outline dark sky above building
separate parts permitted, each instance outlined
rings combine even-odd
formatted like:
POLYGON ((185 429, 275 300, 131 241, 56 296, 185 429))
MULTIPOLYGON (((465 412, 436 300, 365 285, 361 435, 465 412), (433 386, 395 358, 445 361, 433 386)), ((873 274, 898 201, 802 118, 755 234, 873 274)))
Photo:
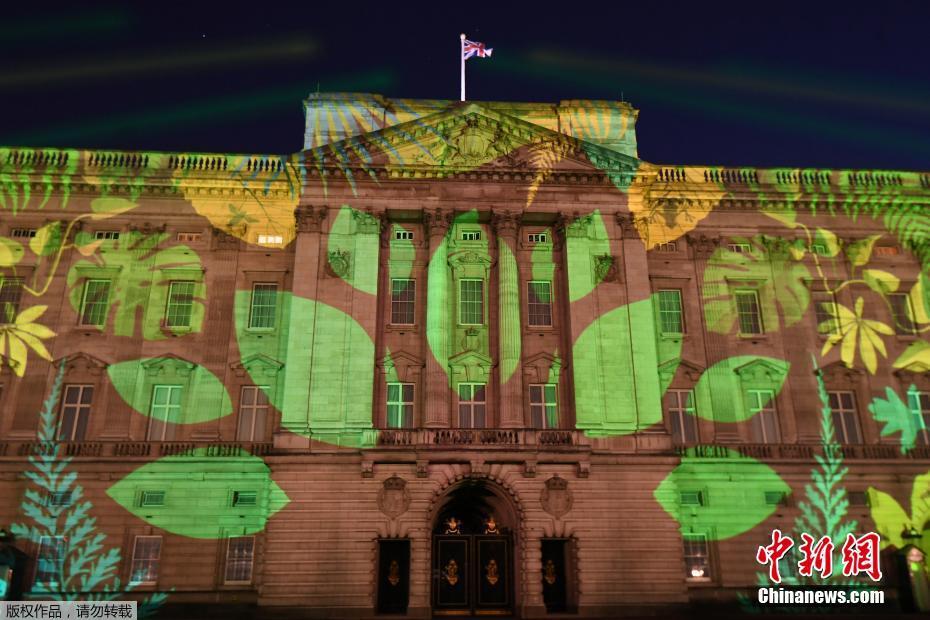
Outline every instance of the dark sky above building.
POLYGON ((323 2, 308 0, 299 4, 254 1, 246 3, 164 2, 50 5, 38 2, 5 5, 0 23, 0 145, 215 152, 288 153, 301 149, 303 125, 302 99, 312 91, 367 91, 394 97, 457 98, 459 82, 459 32, 495 48, 491 60, 468 60, 468 93, 471 100, 555 102, 565 99, 625 99, 641 110, 638 131, 640 157, 655 163, 930 170, 930 2, 920 0, 873 3, 798 1, 721 3, 660 1, 527 3, 489 2, 323 2))

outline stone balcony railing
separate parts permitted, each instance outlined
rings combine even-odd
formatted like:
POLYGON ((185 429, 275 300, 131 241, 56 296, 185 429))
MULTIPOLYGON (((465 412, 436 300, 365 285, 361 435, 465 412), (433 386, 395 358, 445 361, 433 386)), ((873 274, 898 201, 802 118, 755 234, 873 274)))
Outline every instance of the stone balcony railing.
POLYGON ((542 448, 575 447, 591 447, 591 442, 582 431, 571 430, 505 429, 469 429, 446 428, 442 429, 384 429, 379 432, 377 447, 403 447, 420 448, 457 446, 480 447, 535 447, 542 448))
MULTIPOLYGON (((735 451, 744 456, 760 460, 780 459, 789 460, 813 460, 815 455, 823 453, 820 444, 775 444, 733 443, 731 444, 700 444, 688 446, 676 446, 674 451, 680 455, 687 453, 696 458, 722 458, 727 456, 730 451, 735 451)), ((872 460, 905 459, 917 460, 930 459, 930 446, 916 446, 905 454, 901 453, 900 446, 888 444, 845 444, 839 446, 844 459, 857 460, 872 460)))
MULTIPOLYGON (((88 441, 86 442, 58 442, 60 457, 119 458, 179 456, 186 455, 194 455, 196 449, 201 448, 200 456, 217 457, 236 457, 250 454, 260 456, 270 454, 272 447, 271 442, 190 442, 118 441, 88 441)), ((32 441, 14 441, 0 442, 0 457, 23 457, 49 455, 54 451, 54 444, 34 440, 32 441)))

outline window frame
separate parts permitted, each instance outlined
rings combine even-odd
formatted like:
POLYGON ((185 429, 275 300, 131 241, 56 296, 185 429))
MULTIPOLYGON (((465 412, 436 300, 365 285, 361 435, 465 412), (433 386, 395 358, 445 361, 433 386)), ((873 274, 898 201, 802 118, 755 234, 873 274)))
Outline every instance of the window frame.
POLYGON ((44 586, 40 591, 48 592, 53 591, 61 586, 57 579, 63 572, 63 566, 68 554, 68 536, 52 536, 42 535, 39 540, 36 550, 36 560, 35 571, 33 577, 33 587, 44 586), (56 575, 56 580, 51 580, 46 581, 40 580, 40 575, 45 574, 42 570, 41 565, 43 561, 51 561, 42 559, 43 551, 46 547, 46 540, 55 541, 55 547, 50 547, 56 551, 56 556, 53 560, 61 563, 56 575))
POLYGON ((528 327, 541 328, 553 327, 553 283, 549 280, 530 280, 526 282, 527 302, 527 323, 528 327), (540 302, 537 293, 533 291, 533 286, 544 284, 547 288, 547 293, 548 301, 544 302, 540 302), (538 320, 548 318, 548 322, 534 322, 534 317, 538 320), (537 301, 533 301, 535 295, 537 301))
POLYGON ((83 327, 105 327, 109 313, 110 294, 112 287, 112 280, 104 278, 88 278, 84 283, 78 320, 78 324, 83 327), (91 284, 98 284, 100 283, 106 283, 106 293, 105 298, 102 302, 98 300, 88 302, 88 295, 91 284), (103 312, 100 322, 90 322, 87 320, 88 316, 88 303, 95 304, 95 308, 102 306, 103 312))
POLYGON ((750 416, 750 431, 753 443, 770 444, 778 444, 781 440, 781 430, 779 426, 777 399, 778 394, 775 390, 767 388, 750 388, 745 390, 746 395, 751 399, 756 396, 755 402, 749 402, 749 411, 755 410, 750 416), (775 436, 770 440, 767 436, 765 416, 772 418, 771 423, 775 436), (759 405, 758 395, 767 392, 770 396, 764 405, 759 405), (762 439, 758 440, 757 429, 762 431, 762 439))
POLYGON ((194 280, 188 280, 181 279, 169 281, 164 318, 164 326, 173 329, 191 329, 194 317, 194 301, 196 294, 196 287, 198 283, 194 280), (172 308, 183 308, 186 304, 187 310, 186 323, 182 324, 174 324, 172 320, 172 308), (188 285, 190 288, 189 298, 181 302, 173 299, 175 287, 180 287, 180 285, 188 285))
POLYGON ((76 442, 85 440, 87 428, 92 410, 95 384, 77 383, 63 386, 59 409, 58 426, 58 441, 76 442), (64 429, 66 410, 70 408, 75 409, 72 420, 70 432, 65 437, 64 429), (73 403, 67 403, 69 391, 77 387, 77 400, 73 403), (90 390, 90 400, 86 403, 82 402, 84 394, 90 390), (81 428, 80 438, 76 436, 78 428, 81 428), (79 424, 83 420, 83 425, 79 424))
POLYGON ((921 418, 923 423, 921 429, 918 421, 915 441, 917 445, 930 446, 930 392, 922 390, 907 391, 908 401, 908 407, 912 415, 921 418), (921 402, 927 400, 927 407, 925 408, 921 402), (914 401, 916 398, 916 410, 914 401))
POLYGON ((839 444, 848 445, 855 445, 863 443, 862 438, 862 430, 859 422, 858 409, 858 405, 855 392, 851 390, 832 390, 827 392, 831 411, 831 419, 834 426, 836 439, 839 444), (850 418, 857 441, 853 442, 849 440, 849 432, 848 427, 850 418), (844 405, 842 396, 849 395, 851 402, 851 407, 847 409, 844 405), (833 407, 833 398, 835 395, 838 407, 833 407), (837 424, 837 417, 842 420, 842 424, 837 424))
POLYGON ((827 337, 839 334, 840 330, 838 315, 838 304, 835 293, 828 291, 813 291, 811 294, 811 300, 814 305, 815 329, 820 336, 827 337), (833 307, 833 314, 826 310, 820 307, 822 303, 833 307), (831 325, 827 331, 821 330, 821 325, 827 321, 831 325), (828 299, 817 299, 824 296, 828 297, 828 299))
POLYGON ((546 430, 559 428, 558 383, 531 383, 528 387, 528 399, 530 410, 530 422, 533 428, 546 430), (538 389, 542 400, 534 402, 533 396, 534 388, 538 389), (551 392, 552 398, 552 402, 549 401, 547 392, 551 392), (540 423, 536 423, 538 419, 540 423))
POLYGON ((763 318, 761 302, 759 290, 755 288, 740 287, 733 290, 733 297, 736 308, 736 319, 739 336, 759 336, 765 334, 765 324, 763 318), (751 295, 755 308, 755 321, 758 325, 758 331, 753 332, 749 331, 744 331, 743 316, 744 313, 740 306, 740 296, 751 295))
POLYGON ((488 402, 487 383, 473 382, 459 382, 456 390, 458 410, 458 428, 467 429, 480 429, 487 428, 487 408, 488 402), (468 417, 471 425, 463 425, 463 407, 468 407, 469 412, 468 417), (469 400, 462 400, 462 387, 469 387, 469 400), (479 427, 476 423, 477 416, 476 412, 479 408, 483 409, 481 416, 483 422, 479 427), (475 400, 478 387, 483 388, 483 400, 475 400))
POLYGON ((909 293, 890 292, 886 294, 893 324, 892 327, 896 336, 914 336, 917 332, 918 328, 914 320, 915 316, 909 293), (894 300, 900 300, 903 299, 906 316, 907 323, 899 327, 899 320, 898 309, 894 300))
POLYGON ((415 384, 411 382, 390 381, 386 383, 385 397, 386 409, 386 427, 392 429, 404 429, 413 428, 414 421, 416 390, 415 384), (397 407, 401 415, 400 425, 392 425, 392 408, 397 407), (397 388, 398 399, 392 400, 391 396, 392 386, 397 388), (406 400, 404 395, 405 387, 410 387, 410 401, 406 400))
POLYGON ((20 312, 22 301, 22 294, 25 283, 25 278, 20 276, 10 276, 0 275, 0 324, 12 324, 20 312), (10 299, 7 298, 6 290, 10 289, 10 299), (12 312, 7 311, 8 304, 12 308, 12 312))
POLYGON ((277 328, 278 294, 278 290, 279 286, 278 282, 272 282, 262 281, 252 283, 252 290, 250 299, 249 310, 248 329, 256 331, 271 331, 277 328), (257 297, 256 293, 259 287, 273 287, 272 294, 273 303, 269 304, 256 304, 257 297), (257 306, 259 308, 270 308, 270 313, 271 325, 255 325, 256 311, 257 306))
POLYGON ((686 574, 686 582, 697 583, 701 583, 712 582, 714 578, 714 571, 712 561, 712 556, 710 538, 706 533, 698 532, 691 532, 682 535, 682 550, 686 574), (703 566, 706 573, 698 577, 692 574, 692 565, 689 561, 689 558, 699 559, 703 558, 703 566), (693 544, 694 539, 698 539, 703 548, 703 553, 690 553, 689 544, 693 544))
POLYGON ((398 325, 411 326, 416 324, 416 279, 412 278, 390 278, 391 306, 391 314, 390 325, 398 325), (403 291, 395 290, 395 283, 404 282, 408 284, 403 291), (407 318, 407 311, 409 311, 410 322, 395 320, 398 318, 407 318), (412 297, 410 299, 402 298, 398 298, 399 295, 409 295, 412 297), (399 306, 402 310, 396 310, 399 306))
POLYGON ((459 281, 458 291, 459 295, 458 302, 458 325, 485 325, 485 299, 484 292, 485 284, 484 279, 478 278, 461 278, 459 281), (480 298, 476 301, 472 300, 466 300, 464 297, 464 284, 474 282, 479 283, 480 298), (479 318, 478 322, 468 322, 464 321, 464 314, 465 304, 474 304, 478 303, 478 310, 479 318))
MULTIPOLYGON (((163 536, 159 535, 136 535, 133 539, 133 549, 130 564, 130 571, 127 583, 136 586, 149 586, 156 585, 159 577, 159 573, 161 556, 164 544, 163 536), (154 579, 142 581, 135 579, 137 562, 152 562, 154 565, 154 579), (158 540, 157 553, 151 558, 148 557, 144 558, 138 558, 139 544, 145 539, 158 540)), ((146 576, 149 576, 149 569, 147 569, 146 576)))
POLYGON ((686 333, 686 329, 684 317, 683 298, 682 290, 679 288, 661 288, 656 290, 657 296, 657 304, 660 334, 664 336, 681 336, 686 333), (663 307, 663 294, 674 293, 677 297, 677 310, 670 310, 663 307), (666 331, 664 317, 670 313, 673 315, 677 313, 678 331, 666 331))
POLYGON ((666 390, 663 400, 674 396, 674 403, 667 401, 664 404, 669 426, 669 432, 674 445, 686 446, 700 443, 700 436, 696 410, 696 397, 694 389, 679 389, 671 388, 666 390), (693 430, 693 441, 687 438, 686 426, 693 430), (679 430, 680 437, 676 439, 676 425, 679 430), (688 398, 683 405, 682 395, 688 398))
POLYGON ((169 422, 160 418, 156 418, 154 410, 156 406, 165 407, 168 414, 167 419, 172 419, 170 415, 170 409, 176 407, 178 411, 178 420, 183 412, 184 385, 176 384, 153 384, 150 400, 149 415, 150 422, 146 436, 146 441, 172 441, 174 437, 176 422, 169 422), (168 402, 163 405, 156 405, 156 394, 159 388, 168 388, 169 392, 168 397, 168 402), (171 400, 171 393, 176 389, 180 393, 178 405, 172 405, 171 400), (154 431, 157 427, 157 425, 161 425, 161 438, 157 439, 152 437, 154 431))
POLYGON ((237 425, 236 431, 237 441, 256 442, 264 442, 267 434, 267 423, 270 413, 270 401, 268 397, 269 385, 242 385, 240 389, 237 425), (251 419, 247 436, 243 432, 243 420, 247 409, 251 419), (250 404, 246 404, 245 395, 247 391, 252 392, 254 396, 250 404), (256 431, 257 426, 261 427, 258 437, 256 431), (261 418, 261 425, 257 422, 261 418), (259 400, 265 400, 261 404, 259 400))
POLYGON ((254 567, 256 540, 255 535, 246 535, 242 536, 232 536, 227 538, 226 552, 225 557, 223 575, 223 585, 249 585, 253 582, 254 576, 254 567), (244 580, 240 579, 230 579, 230 568, 234 566, 230 561, 230 553, 232 549, 233 541, 248 540, 250 540, 250 547, 248 555, 248 579, 244 580))

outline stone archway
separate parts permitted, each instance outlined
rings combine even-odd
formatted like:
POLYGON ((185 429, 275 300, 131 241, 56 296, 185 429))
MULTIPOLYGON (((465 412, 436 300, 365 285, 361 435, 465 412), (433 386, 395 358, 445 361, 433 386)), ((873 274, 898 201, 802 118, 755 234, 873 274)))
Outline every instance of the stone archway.
POLYGON ((516 613, 519 576, 519 563, 521 519, 520 511, 506 490, 487 478, 463 478, 442 491, 434 503, 431 516, 432 532, 431 557, 431 601, 433 612, 436 616, 475 614, 511 615, 516 613))

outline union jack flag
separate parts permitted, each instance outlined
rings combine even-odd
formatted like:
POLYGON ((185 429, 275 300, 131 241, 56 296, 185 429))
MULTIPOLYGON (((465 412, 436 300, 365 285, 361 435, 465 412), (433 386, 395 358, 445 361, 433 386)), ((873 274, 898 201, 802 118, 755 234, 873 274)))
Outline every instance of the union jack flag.
POLYGON ((494 48, 488 48, 486 49, 484 44, 479 42, 473 42, 468 40, 464 40, 463 51, 463 58, 466 60, 476 55, 481 58, 491 57, 494 48))

